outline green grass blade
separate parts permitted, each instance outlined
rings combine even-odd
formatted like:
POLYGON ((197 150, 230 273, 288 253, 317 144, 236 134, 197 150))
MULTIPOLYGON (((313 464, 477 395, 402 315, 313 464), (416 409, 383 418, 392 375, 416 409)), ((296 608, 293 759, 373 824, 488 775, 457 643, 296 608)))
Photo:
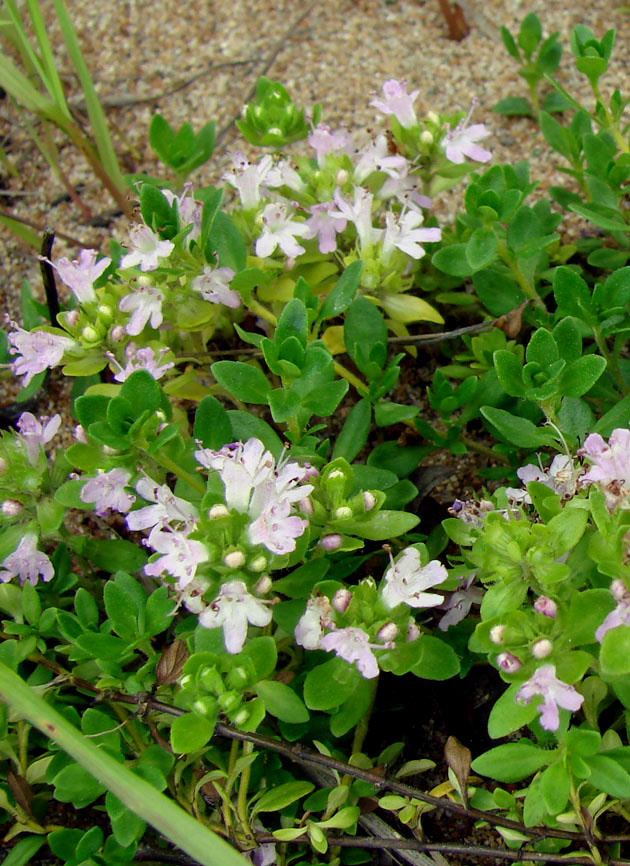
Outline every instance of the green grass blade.
POLYGON ((35 35, 39 47, 46 76, 44 83, 57 106, 71 119, 71 114, 67 105, 63 85, 59 76, 51 45, 47 35, 46 27, 37 0, 28 0, 28 6, 35 35))
POLYGON ((3 20, 3 26, 9 31, 4 35, 20 53, 27 75, 37 75, 45 86, 46 82, 46 74, 39 58, 35 52, 24 29, 20 13, 14 0, 2 0, 9 19, 3 20))
POLYGON ((130 809, 203 866, 246 866, 247 862, 236 850, 147 782, 116 761, 79 732, 7 666, 0 662, 0 699, 56 743, 104 785, 130 809))
POLYGON ((55 105, 34 87, 26 76, 5 56, 0 53, 0 86, 8 93, 21 105, 26 109, 37 114, 47 114, 55 105))
POLYGON ((92 80, 90 73, 81 51, 73 25, 62 0, 54 0, 54 4, 65 43, 80 80, 93 133, 101 161, 106 172, 117 187, 121 190, 126 190, 122 174, 109 132, 106 119, 92 80))
POLYGON ((8 229, 26 245, 31 247, 39 252, 42 245, 42 240, 41 236, 29 227, 7 215, 0 213, 0 224, 8 229))

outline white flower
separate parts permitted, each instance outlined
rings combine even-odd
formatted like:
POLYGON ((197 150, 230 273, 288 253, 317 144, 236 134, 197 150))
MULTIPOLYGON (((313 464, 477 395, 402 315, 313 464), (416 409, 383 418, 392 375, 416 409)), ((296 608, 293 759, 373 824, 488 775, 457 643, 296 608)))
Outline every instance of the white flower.
POLYGON ((243 152, 238 151, 233 155, 234 171, 224 173, 221 178, 226 181, 238 191, 243 210, 251 210, 258 207, 261 200, 261 187, 273 165, 273 161, 270 155, 264 155, 257 164, 252 164, 248 161, 243 152))
POLYGON ((548 664, 537 669, 530 679, 525 682, 517 692, 516 701, 522 704, 528 704, 535 695, 540 695, 543 699, 543 703, 536 708, 541 712, 540 723, 545 730, 557 730, 559 725, 559 716, 558 707, 574 712, 580 709, 584 698, 575 688, 556 678, 556 665, 548 664))
POLYGON ((159 265, 159 259, 168 257, 174 248, 174 244, 167 240, 160 240, 158 235, 145 225, 135 224, 130 231, 130 243, 131 251, 121 258, 120 268, 124 269, 139 265, 141 271, 148 271, 156 269, 159 265))
POLYGON ((336 189, 333 196, 334 202, 338 208, 337 212, 331 212, 331 216, 335 219, 346 220, 353 223, 356 229, 361 250, 363 251, 369 248, 380 233, 372 226, 372 211, 373 195, 364 188, 355 186, 353 194, 353 203, 349 202, 343 197, 339 188, 336 189))
POLYGON ((8 335, 8 340, 11 345, 9 349, 10 354, 20 356, 12 363, 12 370, 16 376, 25 375, 22 385, 26 387, 34 376, 49 368, 57 366, 61 362, 65 352, 78 345, 75 341, 69 338, 41 331, 29 332, 18 327, 16 331, 8 335))
POLYGON ((163 320, 162 306, 163 300, 163 295, 157 288, 140 285, 138 289, 123 297, 119 304, 119 309, 124 312, 131 312, 131 317, 126 327, 127 334, 134 336, 140 334, 148 322, 153 329, 158 329, 163 320))
POLYGON ((42 552, 37 549, 37 536, 33 533, 26 533, 19 543, 18 547, 0 563, 0 578, 0 582, 6 582, 17 576, 23 586, 27 579, 32 586, 36 585, 40 577, 45 582, 50 581, 55 573, 49 558, 42 552))
POLYGON ((188 182, 184 184, 181 196, 176 196, 171 190, 165 189, 159 190, 172 207, 173 202, 177 202, 180 226, 182 229, 191 225, 193 226, 187 237, 187 241, 195 240, 199 238, 201 233, 201 224, 203 207, 202 203, 194 199, 193 187, 192 183, 188 182))
MULTIPOLYGON (((548 470, 544 470, 530 463, 515 472, 524 485, 532 481, 540 482, 561 496, 572 496, 575 492, 578 473, 574 467, 571 457, 560 453, 553 458, 548 470)), ((521 489, 507 487, 506 492, 507 497, 515 502, 523 502, 527 504, 532 504, 531 497, 525 488, 521 489)))
POLYGON ((353 173, 353 177, 357 184, 361 184, 374 172, 380 171, 385 173, 391 178, 400 178, 406 176, 408 169, 408 160, 400 154, 390 154, 388 147, 386 135, 380 134, 363 151, 353 173))
POLYGON ((220 304, 236 310, 241 304, 241 297, 237 291, 229 289, 229 282, 234 276, 234 271, 228 267, 214 268, 206 265, 201 274, 194 278, 191 283, 191 287, 194 291, 199 292, 204 300, 216 304, 220 304))
POLYGON ((297 623, 294 632, 296 643, 306 649, 313 650, 319 648, 319 642, 324 633, 324 628, 333 626, 335 622, 331 619, 332 609, 329 599, 325 596, 309 596, 305 612, 297 623))
POLYGON ((375 678, 379 673, 378 663, 372 649, 383 649, 382 646, 369 644, 369 635, 360 628, 348 627, 331 631, 319 640, 319 647, 326 651, 333 651, 341 658, 351 664, 355 662, 360 673, 367 679, 375 678))
POLYGON ((31 412, 23 412, 17 422, 17 427, 20 434, 26 445, 29 461, 33 466, 37 461, 41 452, 40 449, 55 437, 61 424, 61 417, 58 413, 49 420, 46 416, 38 420, 31 412))
POLYGON ((307 521, 291 513, 294 505, 309 495, 314 489, 312 485, 300 483, 309 475, 310 469, 294 462, 280 463, 276 466, 274 458, 260 440, 252 438, 245 443, 236 443, 224 447, 218 451, 203 449, 195 452, 195 458, 204 466, 218 472, 224 484, 226 505, 229 509, 248 514, 252 520, 248 528, 248 536, 251 543, 264 545, 270 552, 280 555, 296 550, 295 539, 303 534, 308 525, 307 521))
POLYGON ((381 597, 387 608, 391 609, 402 603, 414 608, 425 608, 440 605, 445 599, 439 594, 423 592, 428 588, 432 587, 445 581, 448 576, 446 569, 439 561, 433 560, 422 568, 419 551, 415 548, 410 547, 405 549, 396 562, 391 564, 384 576, 385 584, 381 591, 381 597))
POLYGON ((123 513, 128 511, 135 501, 136 497, 125 490, 129 483, 131 476, 131 471, 120 468, 115 468, 107 472, 103 472, 95 477, 88 480, 81 489, 80 498, 84 503, 95 503, 95 514, 102 515, 109 509, 123 513))
POLYGON ((382 241, 382 260, 385 264, 390 260, 395 247, 412 258, 419 259, 425 255, 425 251, 419 243, 434 242, 441 240, 441 228, 418 228, 423 222, 422 213, 416 210, 410 210, 398 216, 391 212, 385 213, 386 227, 382 241))
POLYGON ((336 234, 344 230, 347 224, 344 218, 335 218, 330 214, 335 205, 331 202, 323 202, 310 207, 311 216, 306 220, 305 224, 308 228, 308 233, 304 237, 308 239, 318 237, 318 248, 321 253, 327 254, 335 251, 337 247, 336 234))
POLYGON ((320 122, 314 129, 307 139, 308 143, 316 152, 316 157, 319 167, 322 168, 324 164, 326 155, 336 151, 338 152, 349 153, 352 146, 352 138, 348 132, 342 129, 331 131, 330 127, 320 122))
POLYGON ((202 626, 209 629, 221 626, 223 627, 225 646, 229 653, 235 654, 240 652, 246 640, 248 623, 260 627, 264 627, 270 623, 272 615, 265 603, 251 595, 242 581, 232 581, 222 585, 219 594, 199 616, 199 621, 202 626))
POLYGON ((306 251, 294 238, 299 237, 304 237, 309 234, 309 230, 305 223, 292 220, 287 213, 287 206, 283 204, 276 204, 272 203, 265 206, 262 212, 263 232, 256 242, 255 247, 256 256, 263 258, 270 256, 278 247, 288 258, 295 258, 306 251))
MULTIPOLYGON (((126 520, 128 528, 133 531, 156 527, 164 527, 171 522, 183 523, 190 531, 198 516, 196 509, 187 501, 174 495, 167 484, 159 485, 148 476, 139 479, 136 485, 136 491, 146 500, 155 504, 143 507, 128 514, 126 520)), ((150 536, 149 542, 153 544, 150 536)))
POLYGON ((79 259, 70 261, 67 257, 60 258, 55 263, 40 255, 39 259, 48 262, 57 272, 60 278, 71 290, 80 303, 96 302, 96 296, 93 284, 102 274, 111 263, 111 258, 105 257, 96 262, 96 251, 92 249, 80 250, 79 259))
POLYGON ((298 193, 303 193, 307 189, 306 185, 298 173, 293 169, 288 160, 284 159, 275 163, 268 173, 265 180, 265 184, 268 188, 273 189, 285 186, 298 193))
POLYGON ((201 542, 190 539, 182 532, 163 530, 156 527, 151 533, 148 543, 156 552, 163 554, 159 559, 144 566, 145 573, 151 576, 158 577, 167 572, 178 579, 178 589, 183 589, 194 579, 196 571, 198 565, 208 560, 209 556, 207 548, 201 542))

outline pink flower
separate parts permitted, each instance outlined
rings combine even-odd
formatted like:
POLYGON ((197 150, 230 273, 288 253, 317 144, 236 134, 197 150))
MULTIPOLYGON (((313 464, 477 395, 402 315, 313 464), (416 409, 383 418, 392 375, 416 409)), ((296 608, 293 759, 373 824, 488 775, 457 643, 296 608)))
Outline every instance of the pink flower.
POLYGON ((241 304, 241 297, 237 291, 229 289, 229 282, 234 276, 234 271, 228 267, 214 268, 206 265, 201 274, 194 278, 191 283, 191 287, 194 291, 199 292, 204 300, 214 304, 220 304, 236 310, 241 304))
POLYGON ((405 549, 396 562, 393 561, 384 576, 384 585, 381 590, 381 596, 386 608, 391 609, 402 603, 415 608, 426 608, 440 605, 444 600, 443 596, 433 593, 424 592, 424 590, 441 583, 448 578, 447 571, 439 561, 433 560, 422 568, 419 551, 415 548, 411 547, 405 549))
POLYGON ((447 134, 443 141, 447 159, 456 164, 462 164, 467 157, 477 162, 484 163, 491 159, 492 154, 479 146, 477 142, 485 139, 492 133, 482 124, 467 125, 477 100, 473 99, 468 115, 452 131, 447 127, 447 134))
POLYGON ((111 258, 105 257, 96 262, 96 251, 92 249, 80 250, 78 260, 70 260, 65 257, 53 262, 41 255, 39 259, 48 262, 57 272, 60 278, 72 291, 79 302, 84 303, 97 301, 93 284, 103 273, 111 263, 111 258))
POLYGON ((222 585, 219 594, 199 616, 199 622, 204 627, 210 629, 222 626, 226 650, 232 654, 240 653, 247 636, 248 623, 260 627, 264 627, 270 623, 272 615, 265 602, 251 595, 242 581, 232 581, 222 585))
POLYGON ((38 420, 31 412, 23 412, 17 422, 17 428, 26 445, 29 462, 33 465, 37 462, 43 447, 55 437, 61 424, 61 417, 58 413, 49 420, 46 416, 38 420))
MULTIPOLYGON (((554 457, 548 469, 544 470, 532 464, 517 469, 517 474, 524 486, 532 481, 540 482, 561 496, 572 496, 575 492, 577 477, 577 473, 570 456, 563 454, 559 454, 554 457)), ((511 500, 531 504, 531 498, 526 489, 506 488, 506 493, 511 500)))
POLYGON ((265 185, 270 189, 276 189, 285 186, 297 193, 304 193, 307 189, 306 185, 300 176, 286 159, 281 159, 275 163, 268 173, 265 180, 265 185))
POLYGON ((159 265, 159 259, 169 257, 175 245, 169 240, 160 240, 158 235, 145 225, 137 224, 131 227, 129 244, 131 251, 121 258, 119 267, 124 269, 139 265, 141 271, 148 271, 156 269, 159 265))
POLYGON ((158 329, 163 320, 162 306, 163 300, 163 295, 156 287, 140 285, 136 290, 122 298, 119 304, 119 309, 124 312, 131 312, 131 317, 126 327, 127 334, 134 336, 139 335, 149 321, 151 328, 158 329))
POLYGON ((416 90, 408 94, 406 90, 406 83, 391 79, 384 82, 383 87, 384 99, 374 99, 369 104, 386 114, 395 116, 400 125, 404 128, 410 128, 417 125, 417 118, 412 105, 420 91, 416 90))
POLYGON ((160 363, 165 354, 170 350, 166 348, 160 349, 157 357, 151 346, 137 349, 134 343, 129 343, 125 349, 125 354, 128 359, 124 369, 118 362, 112 353, 106 353, 111 363, 115 365, 118 369, 113 378, 119 382, 124 382, 134 372, 138 370, 145 370, 151 374, 154 379, 158 380, 171 368, 175 366, 174 362, 160 363))
MULTIPOLYGON (((269 503, 265 505, 259 516, 251 523, 248 529, 248 538, 253 545, 262 544, 271 552, 277 555, 282 555, 293 552, 296 547, 295 539, 302 536, 308 526, 308 522, 296 515, 291 515, 291 503, 287 498, 274 501, 271 497, 269 503)), ((274 491, 269 491, 272 498, 274 491)))
POLYGON ((0 564, 0 568, 5 570, 0 572, 0 582, 6 582, 17 576, 22 585, 28 580, 31 585, 35 586, 40 578, 45 582, 50 581, 55 573, 49 558, 42 552, 37 549, 37 536, 33 533, 26 533, 13 553, 9 554, 0 564))
POLYGON ((88 480, 81 489, 80 498, 84 503, 95 503, 95 511, 97 515, 103 515, 109 509, 123 513, 128 511, 135 501, 136 497, 125 490, 129 483, 131 476, 131 471, 121 468, 115 468, 107 472, 103 472, 95 477, 88 480))
POLYGON ((349 153, 352 143, 352 138, 347 131, 340 129, 331 132, 330 127, 320 122, 314 129, 307 139, 308 143, 316 152, 316 157, 319 168, 322 168, 325 161, 325 156, 336 151, 338 152, 349 153))
POLYGON ((619 482, 625 486, 630 482, 630 429, 618 428, 613 431, 607 444, 598 433, 590 434, 586 439, 583 447, 578 453, 586 455, 592 463, 590 470, 581 478, 581 484, 588 484, 596 482, 619 482))
POLYGON ((336 234, 344 230, 346 226, 346 220, 333 217, 330 212, 334 207, 333 202, 324 202, 310 207, 311 216, 306 220, 305 224, 308 228, 308 233, 303 236, 308 239, 318 237, 318 248, 320 252, 325 254, 334 252, 337 248, 336 234))
POLYGON ((198 565, 208 560, 209 556, 207 548, 201 542, 190 539, 182 532, 163 530, 156 527, 151 533, 150 538, 145 542, 157 552, 163 554, 159 559, 144 566, 145 573, 151 576, 160 577, 165 571, 178 579, 178 589, 183 589, 194 579, 196 570, 198 565))
POLYGON ((595 632, 595 637, 597 641, 601 643, 605 634, 610 630, 622 625, 630 626, 630 594, 622 581, 618 579, 611 584, 611 592, 617 603, 616 608, 607 615, 602 623, 595 632))
POLYGON ((265 206, 262 212, 263 232, 256 242, 255 247, 256 256, 263 258, 270 256, 278 247, 288 258, 295 258, 305 252, 305 248, 296 242, 295 237, 305 237, 309 232, 308 228, 304 222, 298 222, 290 219, 286 205, 272 203, 265 206))
POLYGON ((574 712, 579 710, 584 700, 583 696, 577 692, 575 688, 556 678, 556 665, 548 664, 538 668, 530 679, 523 684, 517 693, 516 698, 518 703, 528 704, 535 695, 541 696, 544 702, 536 708, 541 712, 540 723, 545 730, 557 730, 559 723, 559 716, 558 707, 574 712))
POLYGON ((73 349, 77 344, 73 339, 42 331, 29 332, 18 327, 16 331, 8 335, 8 340, 11 345, 9 349, 10 354, 20 356, 12 363, 12 370, 16 376, 25 375, 22 385, 26 387, 34 376, 49 368, 59 365, 66 351, 73 349))
POLYGON ((472 586, 477 575, 473 574, 468 578, 460 577, 461 588, 449 594, 445 603, 439 606, 439 608, 447 611, 439 621, 438 626, 440 630, 445 631, 452 625, 456 624, 463 620, 469 612, 473 604, 480 605, 483 599, 484 591, 479 587, 472 586))
POLYGON ((358 627, 348 627, 331 631, 319 640, 319 647, 327 652, 333 651, 341 658, 351 664, 355 662, 360 673, 367 679, 375 678, 379 673, 378 663, 372 649, 383 649, 382 646, 369 644, 369 635, 358 627))
POLYGON ((193 187, 192 183, 188 182, 183 185, 183 190, 181 196, 176 196, 171 190, 165 189, 159 190, 172 207, 173 202, 177 202, 180 226, 184 228, 192 225, 192 229, 187 236, 187 241, 195 240, 199 238, 201 233, 201 224, 203 207, 202 203, 194 199, 193 187))

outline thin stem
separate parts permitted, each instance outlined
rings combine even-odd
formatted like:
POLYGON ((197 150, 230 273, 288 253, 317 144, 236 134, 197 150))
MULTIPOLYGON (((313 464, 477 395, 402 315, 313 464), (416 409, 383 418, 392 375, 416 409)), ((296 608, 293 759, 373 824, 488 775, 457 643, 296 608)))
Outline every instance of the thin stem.
POLYGON ((526 297, 532 301, 545 312, 547 312, 547 308, 536 290, 535 286, 529 283, 522 272, 517 262, 510 252, 505 241, 499 237, 498 242, 498 250, 499 256, 503 262, 510 270, 526 297))
POLYGON ((267 321, 275 327, 277 324, 277 318, 274 314, 253 297, 248 301, 247 305, 250 311, 267 321))
POLYGON ((206 486, 196 477, 181 467, 168 457, 160 452, 157 454, 150 455, 159 465, 176 475, 187 483, 197 491, 203 495, 206 491, 206 486))
POLYGON ((347 380, 356 390, 360 389, 367 392, 369 387, 354 374, 343 365, 337 361, 334 361, 334 368, 336 373, 347 380))
MULTIPOLYGON (((247 797, 249 784, 251 773, 251 764, 243 769, 240 775, 237 805, 237 813, 241 824, 241 828, 244 832, 246 838, 253 838, 253 833, 250 825, 247 804, 247 797)), ((251 754, 254 749, 254 743, 244 743, 242 751, 243 756, 251 754)))
MULTIPOLYGON (((368 732, 369 722, 374 705, 377 691, 379 678, 377 677, 369 681, 370 689, 371 690, 369 704, 364 714, 356 726, 351 751, 351 756, 355 756, 361 752, 366 737, 368 732)), ((349 786, 352 782, 352 778, 349 774, 345 774, 340 783, 345 786, 349 786)))

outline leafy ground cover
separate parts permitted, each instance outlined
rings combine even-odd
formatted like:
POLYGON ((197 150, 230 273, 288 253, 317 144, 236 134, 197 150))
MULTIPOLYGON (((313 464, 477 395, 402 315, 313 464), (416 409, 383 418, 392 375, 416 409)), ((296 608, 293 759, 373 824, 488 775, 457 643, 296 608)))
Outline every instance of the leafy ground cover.
POLYGON ((555 81, 562 43, 529 14, 517 34, 501 33, 530 96, 502 101, 498 113, 531 115, 562 163, 568 183, 536 198, 528 164, 495 165, 473 103, 467 115, 416 114, 417 92, 390 78, 371 103, 383 116, 382 128, 367 135, 327 126, 319 107, 296 106, 283 84, 262 77, 237 126, 245 140, 263 154, 255 161, 238 151, 220 186, 197 188, 187 178, 214 152, 215 126, 173 128, 156 113, 148 136, 173 182, 138 174, 126 179, 139 201, 125 245, 112 240, 107 256, 86 248, 73 260, 42 254, 47 305, 24 290, 22 319, 3 330, 3 362, 21 384, 15 425, 0 438, 0 611, 0 726, 5 780, 0 788, 8 863, 120 864, 134 862, 323 864, 383 862, 387 849, 415 863, 435 855, 546 862, 625 863, 630 775, 628 736, 630 601, 628 502, 630 479, 630 361, 627 356, 630 245, 625 192, 630 166, 624 95, 601 90, 615 38, 576 26, 568 40, 573 62, 592 88, 593 105, 585 108, 555 81), (61 417, 37 415, 37 395, 57 376, 72 380, 73 440, 62 445, 61 417), (430 498, 445 457, 456 486, 469 481, 473 464, 478 495, 430 498), (453 225, 438 225, 433 200, 457 187, 462 204, 453 225), (579 215, 588 227, 578 242, 564 242, 561 227, 566 212, 579 215), (465 844, 445 828, 456 820, 477 830, 465 844), (72 290, 70 305, 59 304, 56 280, 72 290), (292 155, 291 144, 306 140, 310 153, 292 155))

